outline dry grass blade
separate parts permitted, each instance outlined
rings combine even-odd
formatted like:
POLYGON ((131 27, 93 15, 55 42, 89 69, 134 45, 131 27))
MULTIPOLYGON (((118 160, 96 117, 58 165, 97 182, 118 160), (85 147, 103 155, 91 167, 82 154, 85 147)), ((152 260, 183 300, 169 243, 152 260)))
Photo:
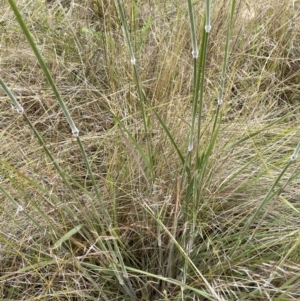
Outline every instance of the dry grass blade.
POLYGON ((0 300, 125 300, 148 301, 187 300, 270 300, 287 301, 300 299, 299 187, 300 183, 299 159, 300 69, 299 1, 280 0, 264 1, 181 1, 136 0, 44 1, 9 0, 0 2, 0 141, 0 300))

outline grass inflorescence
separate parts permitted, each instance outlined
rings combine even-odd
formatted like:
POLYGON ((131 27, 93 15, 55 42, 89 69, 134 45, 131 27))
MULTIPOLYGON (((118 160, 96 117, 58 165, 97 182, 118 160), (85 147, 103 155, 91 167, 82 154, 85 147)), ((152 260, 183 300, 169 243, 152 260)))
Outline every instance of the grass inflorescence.
POLYGON ((0 93, 1 103, 0 194, 0 300, 292 300, 298 300, 300 296, 299 168, 298 157, 299 150, 300 75, 299 52, 299 1, 173 1, 112 1, 104 0, 82 1, 7 1, 0 5, 0 93))

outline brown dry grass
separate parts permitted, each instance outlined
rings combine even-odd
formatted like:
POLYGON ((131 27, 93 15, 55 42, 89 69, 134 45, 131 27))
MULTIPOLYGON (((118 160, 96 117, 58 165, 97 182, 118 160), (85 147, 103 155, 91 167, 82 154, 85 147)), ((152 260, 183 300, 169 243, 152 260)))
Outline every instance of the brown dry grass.
MULTIPOLYGON (((75 1, 71 6, 64 2, 65 14, 56 0, 47 4, 43 1, 17 1, 22 14, 76 123, 107 207, 112 217, 115 237, 110 237, 111 233, 101 233, 99 224, 102 220, 97 213, 103 210, 92 198, 93 188, 77 144, 35 57, 20 29, 7 2, 0 0, 0 64, 1 76, 22 104, 28 117, 43 137, 63 170, 87 190, 80 189, 74 185, 75 198, 67 189, 23 118, 15 113, 4 93, 0 89, 0 139, 0 184, 39 223, 40 229, 21 213, 16 213, 16 208, 8 198, 0 193, 0 298, 7 300, 123 300, 131 299, 113 275, 108 258, 95 242, 100 239, 118 239, 126 266, 166 277, 165 270, 169 257, 170 239, 144 206, 148 205, 171 232, 179 203, 183 203, 185 189, 179 192, 178 185, 181 165, 166 135, 149 109, 156 179, 151 182, 143 170, 143 163, 134 147, 116 124, 111 112, 118 116, 140 145, 144 146, 145 140, 139 105, 127 48, 125 44, 117 11, 111 0, 75 1), (88 232, 75 234, 62 250, 52 250, 53 243, 79 223, 87 224, 88 232), (65 203, 75 212, 76 216, 67 215, 57 204, 53 198, 65 203), (103 272, 84 267, 84 262, 108 270, 103 272)), ((299 28, 300 17, 298 1, 274 1, 239 2, 232 36, 225 91, 222 123, 217 144, 212 157, 209 176, 205 179, 195 244, 192 258, 223 300, 296 300, 300 298, 299 281, 299 214, 287 204, 291 204, 298 210, 299 184, 296 165, 283 177, 282 186, 294 172, 294 182, 266 207, 264 219, 257 221, 250 233, 257 233, 256 238, 233 258, 229 256, 245 219, 259 204, 298 143, 300 95, 299 28), (243 142, 236 143, 257 131, 263 132, 243 142), (277 125, 266 127, 277 120, 277 125)), ((190 31, 186 4, 182 1, 154 1, 126 2, 125 7, 139 68, 142 86, 152 105, 164 119, 181 150, 185 153, 191 112, 192 70, 190 31)), ((214 6, 208 53, 203 124, 203 143, 210 140, 211 119, 215 111, 226 32, 228 0, 214 6)), ((138 300, 179 300, 180 288, 149 276, 131 272, 130 279, 138 300)), ((192 271, 187 284, 203 290, 203 284, 192 271)), ((179 218, 176 236, 179 242, 187 226, 179 218)), ((197 24, 202 27, 203 8, 196 0, 197 24)), ((186 300, 207 300, 187 289, 186 300)), ((181 273, 176 270, 174 278, 180 281, 181 273)), ((180 265, 180 253, 175 253, 174 257, 180 265)))

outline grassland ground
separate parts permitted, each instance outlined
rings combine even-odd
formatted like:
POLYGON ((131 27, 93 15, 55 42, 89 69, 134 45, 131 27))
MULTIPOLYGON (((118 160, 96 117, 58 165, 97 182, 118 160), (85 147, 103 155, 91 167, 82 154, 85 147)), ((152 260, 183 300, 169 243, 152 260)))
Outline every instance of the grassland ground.
MULTIPOLYGON (((207 43, 202 105, 194 113, 202 113, 194 124, 200 128, 199 145, 188 155, 189 136, 193 116, 194 74, 188 1, 130 0, 122 2, 132 47, 137 61, 138 81, 131 62, 117 3, 109 0, 74 1, 14 1, 80 133, 80 141, 73 136, 60 104, 18 22, 9 1, 0 0, 0 76, 24 108, 24 114, 18 114, 4 91, 0 92, 0 300, 241 300, 271 300, 284 301, 300 299, 300 196, 299 163, 289 161, 299 141, 300 91, 300 1, 276 0, 236 1, 231 35, 228 34, 231 0, 211 1, 211 29, 207 43), (230 40, 222 106, 217 107, 225 44, 229 36, 230 40), (91 174, 80 145, 88 158, 91 174), (38 132, 43 141, 38 140, 33 128, 38 132)), ((193 6, 198 42, 201 48, 206 1, 194 1, 193 6)))

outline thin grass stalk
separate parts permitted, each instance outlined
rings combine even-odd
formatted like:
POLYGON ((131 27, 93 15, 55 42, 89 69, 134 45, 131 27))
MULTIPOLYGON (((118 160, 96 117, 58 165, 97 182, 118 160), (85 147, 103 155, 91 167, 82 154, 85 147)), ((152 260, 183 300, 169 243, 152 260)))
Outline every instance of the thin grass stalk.
POLYGON ((226 41, 224 55, 222 67, 222 71, 221 75, 220 86, 218 97, 218 106, 221 106, 223 102, 223 96, 225 83, 225 79, 227 66, 228 59, 229 47, 231 35, 232 28, 233 24, 236 1, 237 0, 233 0, 231 1, 230 12, 230 18, 229 25, 227 29, 226 41))
POLYGON ((46 77, 48 82, 52 89, 58 101, 71 128, 72 132, 72 133, 76 138, 79 134, 79 131, 75 125, 75 124, 64 102, 61 97, 59 92, 45 63, 32 37, 30 32, 27 27, 14 1, 12 0, 8 0, 9 3, 23 32, 27 39, 31 47, 34 52, 37 59, 46 77))
POLYGON ((149 123, 150 121, 146 113, 145 104, 145 100, 144 98, 146 97, 143 92, 141 87, 140 80, 136 64, 136 60, 132 47, 130 39, 130 37, 126 20, 122 4, 121 4, 120 0, 115 0, 115 4, 119 12, 119 13, 123 27, 122 26, 126 42, 126 43, 128 47, 130 55, 130 60, 133 67, 135 79, 135 83, 137 88, 141 110, 143 122, 146 138, 148 155, 148 159, 150 163, 150 173, 152 173, 153 172, 152 167, 153 163, 151 157, 152 159, 152 154, 150 137, 149 132, 149 123))
MULTIPOLYGON (((193 68, 194 66, 193 79, 193 85, 194 93, 193 91, 192 110, 192 116, 190 133, 189 138, 188 149, 188 153, 193 150, 194 137, 194 133, 195 123, 197 111, 198 97, 197 90, 198 90, 196 86, 197 84, 197 64, 199 53, 198 47, 197 45, 196 32, 194 18, 194 13, 192 4, 191 0, 188 0, 188 8, 190 23, 191 36, 192 44, 193 68)), ((190 159, 190 158, 189 154, 188 154, 189 158, 186 159, 190 159)))
POLYGON ((197 64, 199 53, 198 47, 197 44, 196 33, 193 8, 191 0, 188 0, 188 9, 190 22, 190 26, 192 45, 193 66, 194 70, 193 75, 193 88, 194 90, 192 104, 192 115, 191 126, 188 145, 188 154, 186 160, 186 162, 190 161, 191 157, 189 153, 193 150, 194 137, 194 133, 195 123, 197 111, 197 107, 198 99, 196 91, 195 93, 197 78, 197 64))
POLYGON ((202 40, 201 47, 200 58, 198 66, 197 83, 197 89, 199 89, 199 98, 198 119, 198 123, 196 141, 196 164, 195 168, 197 169, 201 168, 200 164, 199 164, 201 136, 201 129, 202 121, 201 123, 202 117, 203 101, 205 78, 206 56, 207 52, 208 36, 209 35, 207 31, 203 27, 202 36, 202 40))
POLYGON ((191 152, 193 148, 193 144, 195 143, 197 147, 196 150, 196 156, 200 155, 199 154, 201 123, 202 111, 203 103, 204 83, 206 55, 207 50, 208 32, 206 29, 208 16, 207 13, 210 13, 209 9, 206 13, 204 20, 204 26, 202 32, 202 38, 200 52, 200 58, 198 64, 194 57, 193 63, 194 67, 194 84, 193 95, 192 118, 192 122, 191 131, 188 149, 188 152, 191 152), (194 130, 196 119, 198 113, 198 128, 197 132, 196 141, 194 141, 194 130))
POLYGON ((0 84, 12 102, 13 104, 16 108, 16 109, 19 114, 23 114, 24 110, 24 109, 19 103, 13 94, 10 90, 6 85, 0 76, 0 84))
MULTIPOLYGON (((131 64, 134 65, 136 64, 136 60, 132 47, 130 40, 130 37, 126 20, 122 4, 121 5, 120 0, 115 0, 115 4, 117 7, 118 11, 120 15, 121 21, 123 25, 123 34, 124 32, 126 42, 129 50, 130 56, 131 64)), ((142 99, 143 98, 139 99, 142 100, 142 99)))
POLYGON ((34 218, 24 210, 23 206, 22 206, 17 202, 15 200, 2 186, 0 183, 0 192, 16 206, 16 214, 23 214, 29 219, 37 226, 39 230, 44 230, 44 227, 43 227, 37 222, 35 218, 34 218))
MULTIPOLYGON (((233 249, 232 253, 231 254, 231 258, 233 257, 237 249, 241 243, 241 242, 246 234, 247 231, 253 223, 254 221, 262 210, 269 202, 280 194, 282 190, 282 188, 276 188, 279 182, 289 167, 297 158, 299 154, 300 150, 300 141, 291 156, 290 159, 276 179, 266 195, 263 200, 258 207, 246 222, 244 226, 241 230, 241 235, 233 249)), ((249 243, 252 238, 253 240, 254 235, 253 235, 247 240, 246 244, 248 244, 249 243)))
POLYGON ((191 37, 192 43, 192 55, 194 59, 197 59, 199 54, 198 45, 197 47, 196 31, 195 27, 194 14, 192 5, 192 1, 191 0, 187 0, 188 4, 188 7, 190 22, 191 37))
POLYGON ((198 103, 198 96, 197 77, 197 64, 198 60, 197 58, 193 58, 193 70, 194 68, 193 77, 193 86, 194 91, 193 91, 192 110, 192 116, 190 132, 188 147, 188 155, 189 157, 189 153, 192 152, 194 143, 194 132, 196 120, 198 103))
POLYGON ((208 34, 209 33, 211 29, 211 21, 210 23, 211 17, 210 4, 210 0, 206 0, 206 6, 205 4, 206 11, 205 16, 206 14, 206 19, 205 30, 208 34))
POLYGON ((299 142, 294 151, 290 159, 291 162, 293 162, 298 158, 300 150, 300 142, 299 142))
MULTIPOLYGON (((177 179, 176 186, 176 201, 174 213, 174 219, 173 223, 172 236, 175 237, 176 237, 177 230, 179 217, 180 217, 180 209, 181 195, 180 191, 181 191, 180 187, 180 183, 179 179, 177 179)), ((169 278, 173 278, 173 273, 175 269, 176 259, 174 259, 174 243, 171 239, 169 250, 169 253, 167 269, 167 274, 169 278)))

